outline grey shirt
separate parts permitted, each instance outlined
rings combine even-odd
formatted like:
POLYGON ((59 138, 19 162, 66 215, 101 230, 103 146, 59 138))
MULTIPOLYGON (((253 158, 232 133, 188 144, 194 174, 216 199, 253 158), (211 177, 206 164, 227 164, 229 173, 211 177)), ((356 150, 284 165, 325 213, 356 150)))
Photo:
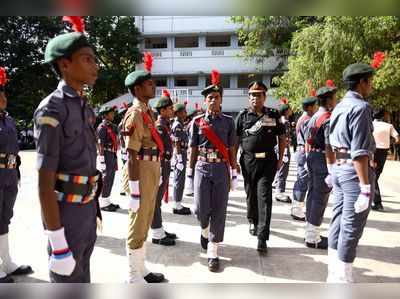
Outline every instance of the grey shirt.
POLYGON ((186 131, 183 123, 182 123, 176 118, 173 123, 172 126, 172 133, 171 137, 174 142, 188 145, 188 135, 186 131))
POLYGON ((170 135, 171 133, 170 124, 169 120, 159 116, 157 120, 156 125, 157 130, 160 135, 164 145, 164 148, 165 152, 169 152, 169 154, 172 154, 172 143, 170 135))
POLYGON ((18 140, 16 127, 14 119, 6 112, 0 112, 0 153, 14 154, 17 155, 19 150, 18 145, 18 140))
POLYGON ((90 106, 77 94, 75 90, 68 86, 64 81, 60 81, 56 90, 54 91, 40 103, 34 114, 34 132, 37 149, 37 168, 50 170, 59 173, 74 175, 91 176, 96 174, 96 139, 94 127, 95 115, 90 106))
POLYGON ((327 111, 324 107, 320 107, 316 113, 308 120, 305 126, 305 133, 304 135, 305 139, 303 140, 307 141, 311 138, 312 147, 320 149, 325 150, 325 146, 329 144, 329 118, 323 121, 319 128, 317 128, 317 122, 327 111))
POLYGON ((207 112, 206 113, 195 117, 191 123, 190 130, 190 146, 193 147, 211 148, 215 148, 213 144, 207 139, 202 130, 198 126, 196 121, 203 117, 209 124, 211 128, 224 144, 228 149, 236 144, 236 136, 234 122, 232 117, 221 113, 217 116, 213 116, 207 112))
POLYGON ((302 116, 298 119, 296 126, 297 144, 300 145, 304 146, 305 144, 305 129, 310 118, 306 112, 304 112, 302 116))
POLYGON ((104 119, 97 129, 97 133, 99 140, 99 144, 100 144, 106 147, 112 147, 113 145, 113 141, 108 131, 109 126, 113 132, 114 132, 117 143, 118 141, 118 128, 116 125, 109 121, 104 119))
POLYGON ((363 99, 362 96, 357 93, 352 91, 348 91, 340 102, 333 111, 330 120, 330 132, 329 139, 330 143, 333 148, 344 148, 350 151, 352 160, 358 157, 368 155, 371 159, 375 149, 375 142, 372 134, 373 130, 372 117, 372 109, 368 102, 363 99))

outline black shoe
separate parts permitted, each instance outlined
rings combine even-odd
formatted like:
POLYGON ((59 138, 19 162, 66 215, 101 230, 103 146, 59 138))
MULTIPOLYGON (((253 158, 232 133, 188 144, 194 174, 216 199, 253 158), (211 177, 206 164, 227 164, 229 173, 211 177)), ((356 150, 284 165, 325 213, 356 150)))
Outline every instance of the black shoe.
POLYGON ((213 272, 217 272, 219 269, 219 258, 208 258, 208 267, 209 271, 213 272))
POLYGON ((111 212, 113 212, 117 211, 118 208, 114 205, 112 204, 108 204, 110 205, 101 208, 102 211, 111 212))
POLYGON ((250 235, 255 236, 257 236, 258 230, 257 225, 250 223, 249 230, 250 235))
POLYGON ((168 233, 170 232, 165 231, 165 234, 167 238, 175 240, 176 238, 177 240, 177 235, 173 233, 168 233))
POLYGON ((209 242, 208 238, 203 237, 203 235, 201 235, 200 243, 202 248, 202 249, 207 250, 208 246, 208 242, 209 242))
POLYGON ((26 265, 21 265, 14 271, 9 274, 10 275, 14 276, 22 275, 26 275, 34 273, 31 267, 32 266, 26 265))
POLYGON ((276 195, 275 198, 277 201, 287 203, 291 203, 292 201, 290 197, 286 195, 276 195))
POLYGON ((165 278, 163 274, 161 273, 154 273, 152 272, 150 273, 144 277, 144 280, 148 283, 160 283, 165 281, 165 278))
POLYGON ((268 250, 267 248, 267 244, 266 240, 262 240, 260 239, 258 240, 257 251, 262 254, 266 254, 268 250))
POLYGON ((304 222, 306 220, 305 217, 299 217, 295 215, 291 214, 291 217, 295 220, 299 221, 303 221, 304 222))
POLYGON ((124 192, 120 192, 121 197, 122 196, 126 196, 126 193, 124 192))
POLYGON ((186 207, 182 207, 181 209, 173 209, 173 214, 184 215, 190 215, 191 213, 191 212, 190 208, 186 207))
POLYGON ((320 242, 316 243, 310 243, 306 242, 306 246, 310 248, 321 249, 326 250, 328 247, 328 238, 322 236, 319 238, 321 238, 320 242))
POLYGON ((383 205, 381 204, 383 203, 375 203, 377 204, 373 204, 371 207, 372 210, 379 211, 383 211, 384 209, 383 205))
POLYGON ((165 237, 161 239, 154 239, 153 237, 152 242, 154 244, 156 244, 166 246, 174 246, 176 244, 174 239, 171 239, 167 237, 165 237))
POLYGON ((114 204, 112 203, 110 204, 116 208, 116 209, 120 209, 120 206, 118 204, 114 204))
POLYGON ((0 283, 13 283, 15 282, 13 278, 10 276, 8 275, 2 278, 0 278, 0 283))

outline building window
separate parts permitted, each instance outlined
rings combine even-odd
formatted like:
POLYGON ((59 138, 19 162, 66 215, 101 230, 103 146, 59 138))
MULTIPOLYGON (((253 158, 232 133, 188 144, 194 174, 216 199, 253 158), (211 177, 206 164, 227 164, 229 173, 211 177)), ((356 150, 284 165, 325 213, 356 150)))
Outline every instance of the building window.
POLYGON ((164 49, 168 47, 167 42, 167 38, 163 37, 153 37, 151 38, 145 38, 145 48, 148 49, 164 49))
MULTIPOLYGON (((228 75, 221 75, 220 78, 222 87, 225 88, 230 88, 230 76, 228 75)), ((212 85, 211 84, 211 80, 209 75, 206 79, 206 86, 212 85)))
POLYGON ((229 35, 213 35, 211 36, 206 36, 206 47, 230 47, 231 43, 231 36, 229 35))
POLYGON ((194 86, 198 86, 198 77, 196 76, 180 76, 175 78, 175 86, 178 87, 194 86))
POLYGON ((167 77, 153 77, 154 82, 157 87, 166 87, 168 86, 167 81, 167 77))
POLYGON ((195 48, 199 46, 198 37, 196 36, 178 36, 180 37, 175 37, 175 48, 195 48))
POLYGON ((254 81, 262 81, 262 75, 260 74, 242 74, 238 76, 238 88, 247 88, 250 83, 254 81))

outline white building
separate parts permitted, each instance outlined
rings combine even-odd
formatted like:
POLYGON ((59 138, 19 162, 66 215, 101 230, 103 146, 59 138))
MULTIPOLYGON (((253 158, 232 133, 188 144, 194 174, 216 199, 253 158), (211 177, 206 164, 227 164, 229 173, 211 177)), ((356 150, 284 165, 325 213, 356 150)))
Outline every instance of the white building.
MULTIPOLYGON (((277 68, 284 58, 278 57, 271 57, 259 63, 252 61, 247 61, 239 57, 242 50, 236 32, 238 26, 230 21, 230 17, 216 16, 136 16, 135 23, 144 38, 140 47, 143 52, 151 52, 154 58, 152 72, 157 88, 157 98, 161 95, 162 88, 168 88, 174 99, 182 102, 187 101, 189 108, 194 108, 196 104, 203 105, 201 90, 210 83, 210 74, 212 69, 217 69, 221 74, 221 81, 224 88, 223 111, 230 112, 237 112, 247 106, 247 87, 250 81, 261 80, 269 87, 272 77, 277 74, 277 68)), ((123 102, 129 102, 132 98, 128 93, 110 102, 118 106, 123 102)), ((272 97, 268 97, 267 106, 276 107, 277 103, 272 97)), ((144 68, 140 64, 137 69, 144 68)))

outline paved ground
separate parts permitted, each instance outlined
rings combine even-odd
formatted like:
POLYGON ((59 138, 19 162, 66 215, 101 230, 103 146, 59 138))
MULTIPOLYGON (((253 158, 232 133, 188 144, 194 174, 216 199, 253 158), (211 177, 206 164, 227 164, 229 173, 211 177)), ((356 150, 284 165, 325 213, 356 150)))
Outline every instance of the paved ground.
MULTIPOLYGON (((206 268, 207 258, 200 250, 199 240, 200 228, 194 216, 178 216, 171 213, 171 206, 163 205, 164 225, 168 231, 177 233, 179 239, 176 246, 167 248, 147 242, 149 269, 164 273, 171 283, 200 283, 213 282, 234 283, 287 282, 321 282, 325 280, 327 269, 327 256, 325 251, 306 248, 303 244, 304 224, 292 220, 289 215, 289 204, 274 202, 272 224, 272 232, 269 243, 269 254, 265 257, 260 257, 255 250, 256 238, 249 235, 246 214, 245 195, 241 181, 239 190, 230 194, 225 239, 221 249, 222 269, 221 273, 210 273, 206 268)), ((359 246, 358 255, 355 264, 355 281, 360 282, 400 282, 400 162, 388 161, 381 179, 382 190, 385 209, 384 213, 371 211, 368 222, 359 246)), ((31 264, 35 271, 31 276, 20 279, 21 282, 48 282, 46 244, 41 222, 37 188, 37 176, 34 170, 35 152, 22 152, 22 187, 18 196, 10 233, 11 247, 16 261, 31 264)), ((103 283, 107 282, 118 283, 125 281, 127 267, 125 252, 125 240, 127 228, 127 210, 123 209, 116 213, 104 213, 104 230, 99 236, 91 261, 93 282, 103 283)), ((113 199, 122 206, 126 206, 124 202, 127 198, 119 196, 119 174, 113 192, 113 199)), ((295 164, 292 163, 288 180, 288 195, 292 192, 296 171, 295 164)), ((327 231, 331 215, 331 203, 325 214, 323 229, 327 231)), ((193 198, 185 197, 184 202, 193 209, 193 198)))

